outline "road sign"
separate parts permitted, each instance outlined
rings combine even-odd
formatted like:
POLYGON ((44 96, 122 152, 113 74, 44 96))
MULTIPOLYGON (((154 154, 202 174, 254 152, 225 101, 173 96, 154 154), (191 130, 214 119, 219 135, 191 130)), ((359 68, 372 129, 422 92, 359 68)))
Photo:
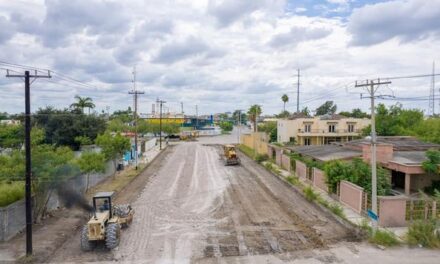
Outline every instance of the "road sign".
POLYGON ((367 212, 369 217, 373 220, 376 221, 378 221, 378 217, 373 211, 369 210, 367 212))

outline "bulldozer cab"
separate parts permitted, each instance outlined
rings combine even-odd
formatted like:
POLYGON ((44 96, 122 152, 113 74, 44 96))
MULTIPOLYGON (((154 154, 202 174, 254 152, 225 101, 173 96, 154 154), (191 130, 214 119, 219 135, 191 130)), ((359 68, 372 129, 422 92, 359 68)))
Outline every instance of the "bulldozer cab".
POLYGON ((228 155, 234 153, 235 155, 235 146, 233 145, 225 145, 224 148, 225 155, 228 155))
POLYGON ((112 205, 112 198, 114 194, 114 192, 97 192, 93 197, 93 207, 95 212, 103 212, 101 213, 108 211, 109 213, 109 218, 113 218, 112 205))

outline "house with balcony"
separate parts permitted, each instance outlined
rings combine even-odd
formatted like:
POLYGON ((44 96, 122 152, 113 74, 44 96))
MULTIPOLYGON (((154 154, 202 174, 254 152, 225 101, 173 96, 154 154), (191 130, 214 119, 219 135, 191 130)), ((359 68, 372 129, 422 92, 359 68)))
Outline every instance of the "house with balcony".
POLYGON ((301 116, 294 116, 288 119, 281 119, 277 121, 277 141, 280 143, 286 143, 291 142, 300 145, 327 145, 336 142, 346 142, 357 139, 361 136, 362 130, 370 124, 370 119, 350 118, 339 115, 326 115, 322 116, 309 117, 301 116))

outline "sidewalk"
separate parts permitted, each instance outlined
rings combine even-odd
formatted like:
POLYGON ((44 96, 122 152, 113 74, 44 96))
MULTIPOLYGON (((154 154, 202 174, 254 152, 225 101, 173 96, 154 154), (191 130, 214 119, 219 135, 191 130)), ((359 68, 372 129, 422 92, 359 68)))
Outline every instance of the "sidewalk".
MULTIPOLYGON (((322 190, 316 187, 305 179, 297 177, 300 182, 304 185, 309 186, 317 193, 319 193, 320 197, 325 200, 331 203, 336 203, 340 205, 343 210, 346 219, 354 225, 359 226, 364 222, 368 223, 371 226, 373 226, 373 222, 368 217, 360 215, 352 209, 329 196, 329 194, 322 190)), ((393 232, 397 237, 403 240, 406 233, 408 229, 407 227, 401 227, 389 228, 379 227, 381 229, 393 232)), ((290 172, 283 169, 275 163, 271 164, 280 171, 280 176, 286 177, 291 176, 296 176, 294 171, 290 172)))

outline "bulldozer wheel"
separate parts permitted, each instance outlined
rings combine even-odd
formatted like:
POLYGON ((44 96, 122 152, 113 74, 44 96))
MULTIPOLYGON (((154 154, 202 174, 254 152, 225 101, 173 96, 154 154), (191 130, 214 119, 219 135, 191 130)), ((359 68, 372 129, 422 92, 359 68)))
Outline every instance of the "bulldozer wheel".
POLYGON ((96 246, 96 241, 90 241, 88 238, 88 226, 86 225, 83 226, 81 233, 81 249, 84 251, 89 251, 93 250, 96 246))
POLYGON ((108 249, 112 249, 116 248, 119 244, 120 238, 120 225, 116 223, 112 223, 108 225, 105 232, 106 232, 106 238, 105 242, 106 246, 108 249))

